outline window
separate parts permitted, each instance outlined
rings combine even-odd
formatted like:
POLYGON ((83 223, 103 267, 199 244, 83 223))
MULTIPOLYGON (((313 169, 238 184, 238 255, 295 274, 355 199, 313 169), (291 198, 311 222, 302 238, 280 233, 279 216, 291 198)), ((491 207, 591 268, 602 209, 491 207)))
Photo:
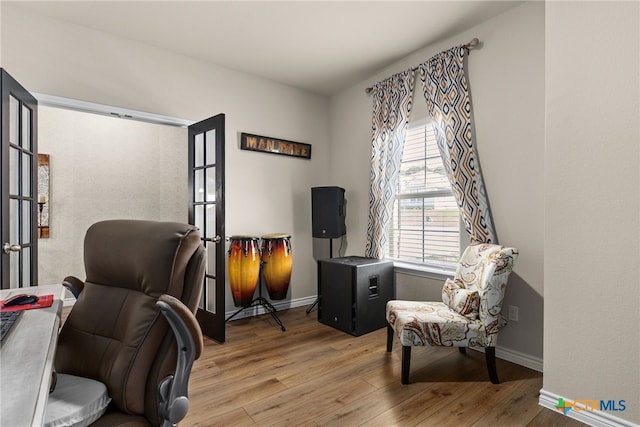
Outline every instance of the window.
POLYGON ((430 121, 420 121, 409 125, 406 136, 398 184, 389 233, 389 257, 397 260, 439 267, 453 267, 457 264, 460 254, 460 226, 459 211, 444 168, 437 145, 434 131, 430 121))

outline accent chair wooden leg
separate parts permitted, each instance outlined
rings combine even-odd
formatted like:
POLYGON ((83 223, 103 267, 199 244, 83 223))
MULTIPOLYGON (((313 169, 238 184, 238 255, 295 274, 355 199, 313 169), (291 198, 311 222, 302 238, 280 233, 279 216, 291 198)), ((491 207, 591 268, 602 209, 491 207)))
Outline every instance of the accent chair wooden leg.
POLYGON ((392 350, 393 343, 394 331, 393 327, 389 324, 387 326, 387 352, 391 352, 392 350))
POLYGON ((488 371, 490 379, 493 384, 499 384, 499 380, 497 372, 495 356, 495 347, 485 347, 485 354, 487 366, 488 371))
POLYGON ((402 363, 401 384, 408 384, 409 382, 410 358, 411 360, 411 346, 402 346, 402 363))
POLYGON ((458 347, 460 353, 462 354, 466 354, 466 347, 458 347))

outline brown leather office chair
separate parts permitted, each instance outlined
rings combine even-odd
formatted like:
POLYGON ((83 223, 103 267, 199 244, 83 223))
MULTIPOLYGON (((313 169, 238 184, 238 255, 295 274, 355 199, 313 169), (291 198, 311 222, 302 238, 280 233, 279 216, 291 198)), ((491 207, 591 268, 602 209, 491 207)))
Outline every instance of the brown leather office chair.
MULTIPOLYGON (((55 360, 55 368, 59 378, 68 374, 70 378, 91 379, 104 384, 111 402, 104 413, 92 426, 147 426, 174 425, 185 416, 188 408, 187 385, 191 366, 202 350, 202 334, 194 316, 202 291, 205 266, 205 252, 197 228, 187 224, 132 220, 110 220, 94 224, 87 231, 84 244, 86 279, 84 283, 76 279, 64 279, 68 286, 80 286, 75 303, 60 333, 55 360)), ((57 390, 49 398, 50 404, 57 390)))

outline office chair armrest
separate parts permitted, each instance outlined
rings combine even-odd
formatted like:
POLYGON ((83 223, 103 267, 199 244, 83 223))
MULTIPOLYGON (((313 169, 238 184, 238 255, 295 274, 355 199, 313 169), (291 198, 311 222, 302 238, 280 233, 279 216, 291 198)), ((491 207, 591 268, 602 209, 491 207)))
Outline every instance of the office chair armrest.
POLYGON ((175 374, 164 378, 159 385, 160 403, 160 414, 164 420, 163 425, 171 426, 176 424, 186 416, 189 406, 187 389, 190 374, 193 363, 201 354, 203 347, 203 338, 201 330, 194 315, 184 304, 174 297, 165 294, 161 296, 156 303, 168 321, 174 333, 176 339, 178 354, 175 374))
POLYGON ((66 276, 62 281, 62 285, 71 292, 76 299, 77 299, 80 293, 84 287, 84 282, 81 280, 73 276, 66 276))

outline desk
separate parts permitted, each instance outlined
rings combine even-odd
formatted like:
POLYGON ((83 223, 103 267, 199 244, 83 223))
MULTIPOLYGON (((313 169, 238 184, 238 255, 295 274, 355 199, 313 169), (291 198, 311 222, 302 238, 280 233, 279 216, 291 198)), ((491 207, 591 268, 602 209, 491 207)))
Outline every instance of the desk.
POLYGON ((28 310, 24 312, 13 327, 0 349, 0 426, 14 427, 27 426, 41 426, 43 422, 59 328, 63 302, 64 288, 60 285, 47 285, 36 287, 0 290, 0 300, 19 293, 27 293, 39 295, 54 294, 54 300, 51 307, 28 310))

